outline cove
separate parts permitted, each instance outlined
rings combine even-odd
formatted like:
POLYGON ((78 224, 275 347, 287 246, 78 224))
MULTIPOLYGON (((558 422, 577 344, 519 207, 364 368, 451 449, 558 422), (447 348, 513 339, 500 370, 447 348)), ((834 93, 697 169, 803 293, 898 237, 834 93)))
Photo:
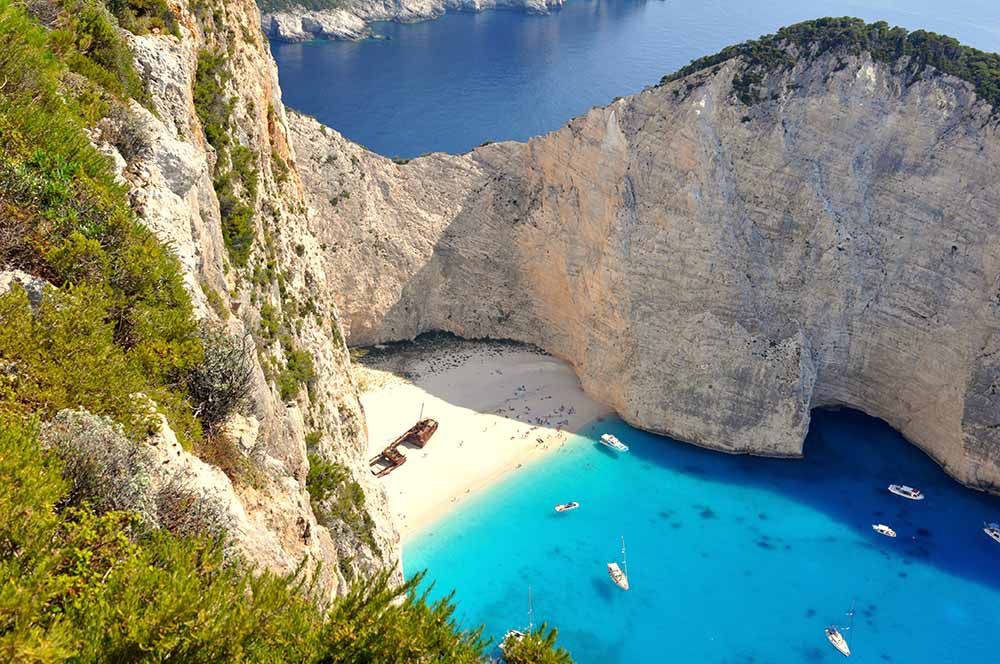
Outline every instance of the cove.
POLYGON ((507 628, 525 626, 528 585, 532 589, 535 620, 559 627, 559 640, 580 663, 651 662, 837 662, 842 658, 824 639, 824 625, 847 622, 844 613, 856 602, 851 661, 932 664, 997 661, 995 637, 1000 631, 1000 547, 981 531, 982 521, 1000 519, 1000 498, 967 490, 948 478, 938 466, 883 422, 853 411, 816 411, 801 461, 723 455, 634 430, 617 419, 600 422, 563 448, 469 501, 404 545, 404 563, 409 574, 425 568, 436 581, 435 597, 455 587, 460 621, 468 625, 485 624, 487 634, 499 640, 507 628), (604 564, 619 557, 619 537, 625 535, 632 590, 623 593, 608 580, 604 564), (928 494, 923 502, 906 501, 885 491, 891 482, 910 482, 928 494), (631 445, 631 453, 618 456, 595 442, 607 430, 631 445), (871 531, 873 522, 890 524, 900 536, 890 540, 871 531), (553 513, 554 503, 579 500, 582 507, 566 514, 553 513))
POLYGON ((519 12, 450 13, 439 19, 411 25, 377 24, 374 29, 388 39, 358 42, 271 43, 286 104, 317 119, 380 154, 408 157, 431 151, 464 152, 488 140, 525 139, 560 127, 566 121, 616 97, 635 93, 696 58, 798 21, 829 15, 849 15, 944 33, 983 50, 1000 51, 1000 3, 983 0, 874 0, 868 1, 818 0, 805 3, 794 0, 708 0, 704 2, 648 0, 568 0, 563 9, 548 16, 529 16, 519 12))

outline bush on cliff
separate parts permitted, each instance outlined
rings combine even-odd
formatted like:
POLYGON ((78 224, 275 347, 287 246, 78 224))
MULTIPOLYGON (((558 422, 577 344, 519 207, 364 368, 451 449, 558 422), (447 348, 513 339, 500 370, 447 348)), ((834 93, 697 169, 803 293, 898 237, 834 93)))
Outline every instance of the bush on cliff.
POLYGON ((123 512, 96 513, 85 504, 73 505, 59 459, 41 449, 33 426, 0 420, 0 659, 7 661, 160 661, 215 662, 238 661, 300 662, 479 662, 486 648, 479 631, 465 632, 456 627, 450 597, 433 603, 418 588, 420 577, 394 588, 385 573, 355 586, 349 594, 335 601, 325 616, 309 598, 310 588, 299 576, 283 577, 267 573, 253 574, 238 562, 226 562, 216 541, 139 529, 136 517, 123 512))
MULTIPOLYGON (((14 292, 0 299, 5 324, 0 341, 0 362, 9 368, 0 384, 0 411, 35 412, 50 416, 62 408, 83 405, 96 414, 111 416, 133 434, 141 433, 146 405, 128 397, 140 390, 157 401, 180 436, 190 439, 199 435, 182 385, 176 380, 201 360, 201 346, 177 260, 134 218, 125 189, 115 182, 109 160, 91 145, 85 128, 111 106, 142 90, 128 51, 104 7, 86 4, 54 5, 45 30, 20 4, 0 0, 0 125, 0 263, 46 278, 53 286, 37 314, 31 312, 26 299, 14 292)), ((49 4, 31 4, 36 12, 49 4)))
POLYGON ((568 652, 556 645, 557 630, 551 629, 544 623, 526 635, 521 639, 510 643, 506 648, 504 659, 507 664, 572 664, 572 660, 568 652))
POLYGON ((676 72, 663 77, 661 85, 716 66, 735 57, 741 57, 745 65, 743 72, 733 80, 734 92, 747 105, 762 101, 757 87, 767 72, 793 67, 798 59, 814 58, 829 53, 859 54, 867 51, 875 61, 891 63, 907 58, 907 69, 911 77, 920 76, 927 66, 970 82, 980 97, 992 105, 994 117, 1000 115, 1000 54, 983 52, 963 45, 954 38, 922 30, 910 32, 900 27, 891 27, 884 21, 869 23, 852 17, 826 17, 781 28, 776 33, 728 47, 716 54, 699 58, 676 72))

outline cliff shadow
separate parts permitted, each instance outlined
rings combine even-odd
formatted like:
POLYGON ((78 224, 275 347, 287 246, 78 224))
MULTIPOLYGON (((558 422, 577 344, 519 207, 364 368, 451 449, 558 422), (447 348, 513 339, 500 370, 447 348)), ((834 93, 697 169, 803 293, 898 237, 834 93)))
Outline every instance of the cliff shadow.
MULTIPOLYGON (((622 422, 613 425, 631 446, 631 454, 644 463, 655 463, 681 475, 699 478, 700 484, 753 487, 776 493, 844 524, 862 540, 862 546, 878 550, 885 557, 902 563, 894 573, 905 580, 908 567, 915 564, 932 565, 953 575, 1000 590, 1000 545, 983 533, 983 523, 1000 521, 1000 498, 966 488, 951 478, 930 458, 883 421, 854 410, 814 410, 802 459, 777 459, 720 453, 629 428, 622 422), (921 488, 927 499, 912 502, 888 492, 889 484, 905 484, 921 488), (885 523, 897 532, 897 538, 887 538, 873 532, 872 524, 885 523)), ((740 519, 740 525, 752 529, 756 540, 744 543, 765 549, 777 548, 768 527, 783 520, 782 514, 767 513, 766 508, 756 514, 754 523, 748 524, 746 513, 736 517, 713 505, 712 492, 689 497, 699 519, 740 519)))

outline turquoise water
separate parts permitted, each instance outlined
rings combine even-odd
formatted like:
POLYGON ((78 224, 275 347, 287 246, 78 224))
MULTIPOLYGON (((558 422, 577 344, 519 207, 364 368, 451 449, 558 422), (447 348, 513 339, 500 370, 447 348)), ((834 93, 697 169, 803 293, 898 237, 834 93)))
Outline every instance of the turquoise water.
POLYGON ((456 587, 460 618, 468 625, 484 624, 494 638, 526 622, 526 593, 531 585, 536 622, 547 621, 560 629, 560 640, 580 663, 650 662, 761 663, 837 662, 842 658, 825 641, 823 626, 841 619, 856 599, 857 610, 851 642, 854 661, 923 664, 1000 662, 1000 547, 980 530, 983 520, 1000 520, 1000 499, 964 490, 884 423, 852 411, 815 413, 803 460, 773 460, 714 453, 633 430, 616 419, 598 424, 591 433, 470 501, 404 546, 404 562, 409 573, 426 567, 442 592, 456 587), (619 556, 619 536, 626 536, 631 591, 621 592, 608 580, 605 564, 619 556), (906 501, 884 491, 891 482, 907 482, 922 488, 929 498, 921 502, 906 501), (631 453, 618 456, 593 442, 603 431, 611 431, 632 446, 631 453), (871 523, 886 522, 899 533, 894 541, 871 532, 871 523), (571 499, 583 503, 575 512, 555 515, 553 505, 571 499))
POLYGON ((1000 3, 993 0, 808 0, 702 0, 568 0, 562 10, 544 18, 515 12, 452 13, 441 19, 412 25, 381 24, 376 29, 390 39, 381 41, 272 44, 286 104, 310 114, 379 153, 409 157, 429 151, 463 152, 487 140, 522 139, 557 128, 570 118, 622 95, 636 92, 694 59, 797 21, 829 15, 847 15, 947 33, 983 50, 1000 51, 1000 3))

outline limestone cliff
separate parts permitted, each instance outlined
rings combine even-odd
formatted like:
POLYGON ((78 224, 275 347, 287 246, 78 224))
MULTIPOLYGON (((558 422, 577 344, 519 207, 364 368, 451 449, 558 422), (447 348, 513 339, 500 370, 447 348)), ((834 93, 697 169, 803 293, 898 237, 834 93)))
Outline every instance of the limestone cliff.
POLYGON ((434 154, 401 165, 368 152, 309 119, 291 116, 292 139, 308 194, 311 229, 327 247, 322 260, 351 345, 411 338, 428 330, 529 341, 573 363, 585 389, 635 426, 727 452, 799 456, 813 407, 849 406, 886 420, 968 486, 1000 492, 1000 188, 1000 139, 992 106, 970 83, 904 56, 888 58, 861 48, 811 48, 786 45, 772 53, 784 66, 755 68, 749 48, 691 69, 684 76, 594 110, 552 133, 524 143, 495 143, 460 156, 434 154))
POLYGON ((263 0, 260 4, 262 8, 262 29, 272 39, 294 42, 319 38, 357 40, 373 36, 367 24, 378 21, 416 22, 440 17, 447 11, 477 12, 492 9, 516 9, 532 14, 547 14, 563 5, 563 0, 349 0, 345 2, 331 2, 329 8, 308 8, 294 1, 288 3, 263 0))
MULTIPOLYGON (((246 473, 220 472, 217 450, 196 451, 204 460, 180 449, 169 430, 150 442, 162 460, 160 472, 188 483, 190 490, 225 506, 235 546, 252 562, 280 572, 293 572, 303 561, 320 564, 320 591, 327 597, 342 591, 357 573, 399 565, 398 535, 390 521, 381 489, 375 484, 365 464, 366 428, 318 241, 306 226, 301 184, 296 171, 273 60, 258 29, 259 12, 251 0, 239 0, 207 6, 202 4, 173 6, 180 23, 180 37, 152 34, 129 37, 136 63, 151 98, 151 110, 133 103, 134 125, 130 130, 142 145, 127 159, 105 144, 104 149, 115 156, 138 216, 179 256, 198 317, 225 326, 232 335, 250 335, 256 386, 251 414, 229 421, 227 438, 246 473), (347 517, 322 508, 306 486, 311 461, 347 469, 346 483, 359 482, 366 499, 347 517), (250 227, 238 227, 245 246, 238 255, 233 246, 234 207, 250 227), (217 103, 223 114, 207 127, 203 105, 217 103), (299 363, 297 380, 282 381, 294 361, 299 363), (216 147, 205 138, 215 136, 216 147)), ((122 129, 108 120, 95 131, 95 139, 122 129)))

